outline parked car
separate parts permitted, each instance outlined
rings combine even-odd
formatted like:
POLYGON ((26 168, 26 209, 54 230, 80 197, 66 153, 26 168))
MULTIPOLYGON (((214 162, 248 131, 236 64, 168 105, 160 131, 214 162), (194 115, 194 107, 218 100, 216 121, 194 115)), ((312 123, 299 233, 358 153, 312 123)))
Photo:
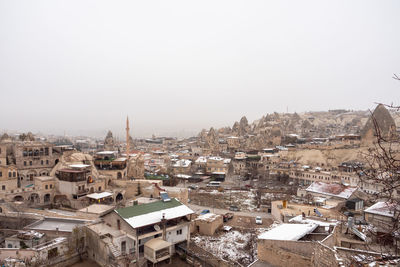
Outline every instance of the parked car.
POLYGON ((232 219, 234 215, 233 213, 227 213, 223 215, 223 221, 226 222, 227 222, 227 221, 232 219))
POLYGON ((206 209, 202 211, 201 211, 200 215, 204 215, 205 214, 210 213, 210 210, 206 209))
POLYGON ((230 206, 229 210, 234 211, 239 211, 239 208, 237 206, 231 205, 233 206, 230 206))
POLYGON ((256 224, 262 224, 262 220, 261 216, 257 216, 255 219, 256 224))
POLYGON ((197 185, 189 185, 189 188, 195 190, 196 190, 200 187, 197 185))
POLYGON ((208 187, 220 187, 221 186, 221 182, 217 181, 212 181, 208 183, 207 186, 208 187))
POLYGON ((233 227, 225 225, 224 227, 223 225, 223 229, 225 232, 229 232, 232 228, 233 227))

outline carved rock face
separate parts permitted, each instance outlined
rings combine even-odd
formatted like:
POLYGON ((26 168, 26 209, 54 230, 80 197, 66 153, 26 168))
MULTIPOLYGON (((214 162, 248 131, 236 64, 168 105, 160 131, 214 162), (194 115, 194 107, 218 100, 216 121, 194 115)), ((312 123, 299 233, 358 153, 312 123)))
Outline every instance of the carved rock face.
POLYGON ((379 104, 375 109, 362 130, 361 135, 362 139, 372 141, 375 139, 376 132, 374 122, 375 121, 381 133, 382 137, 386 138, 391 136, 391 135, 395 134, 396 127, 394 119, 384 105, 379 104))
POLYGON ((128 163, 127 174, 128 177, 131 178, 139 179, 144 178, 144 161, 141 155, 138 156, 130 158, 128 163))
POLYGON ((114 150, 114 142, 113 135, 111 131, 108 131, 107 135, 105 139, 104 144, 105 150, 112 150, 110 151, 114 150))

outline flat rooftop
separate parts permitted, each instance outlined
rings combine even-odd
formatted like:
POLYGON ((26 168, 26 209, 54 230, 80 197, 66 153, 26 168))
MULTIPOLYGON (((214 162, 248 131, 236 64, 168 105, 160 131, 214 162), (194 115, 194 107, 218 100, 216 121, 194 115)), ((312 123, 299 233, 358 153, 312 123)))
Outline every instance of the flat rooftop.
POLYGON ((199 221, 212 222, 219 218, 220 217, 222 216, 220 215, 219 215, 212 213, 206 213, 208 214, 204 214, 199 216, 194 220, 199 221))
POLYGON ((318 224, 288 224, 284 223, 286 224, 281 224, 275 227, 268 231, 263 233, 258 236, 259 239, 274 240, 299 241, 297 240, 299 240, 308 234, 309 234, 315 230, 318 226, 318 224))
POLYGON ((81 209, 79 211, 81 212, 97 214, 102 214, 106 212, 114 209, 114 206, 110 205, 98 204, 93 204, 89 206, 81 209))
POLYGON ((41 181, 50 181, 55 180, 55 178, 50 176, 36 176, 35 179, 41 181))
POLYGON ((78 226, 82 226, 89 221, 84 220, 66 219, 50 218, 46 218, 43 220, 37 221, 32 224, 25 227, 25 228, 29 229, 47 231, 56 231, 58 228, 58 231, 65 232, 72 232, 73 228, 77 227, 78 226))
POLYGON ((120 230, 114 229, 108 226, 104 223, 98 223, 96 224, 88 225, 87 227, 96 233, 100 236, 107 234, 109 234, 114 237, 118 237, 123 235, 123 234, 120 230))

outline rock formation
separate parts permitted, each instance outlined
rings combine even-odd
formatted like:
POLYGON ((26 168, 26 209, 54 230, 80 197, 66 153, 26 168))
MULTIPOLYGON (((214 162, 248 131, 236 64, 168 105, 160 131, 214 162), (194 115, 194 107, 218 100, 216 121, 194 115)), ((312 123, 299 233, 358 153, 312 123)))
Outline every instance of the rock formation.
POLYGON ((205 144, 206 148, 208 148, 212 151, 217 151, 219 146, 219 140, 218 135, 214 129, 215 128, 210 128, 210 129, 207 135, 205 140, 205 144))
POLYGON ((91 155, 79 152, 72 151, 70 152, 66 152, 60 157, 59 162, 55 165, 50 174, 50 176, 55 176, 56 171, 61 169, 68 168, 69 168, 70 165, 75 164, 85 164, 90 165, 91 173, 92 173, 94 177, 99 177, 99 174, 96 167, 95 166, 93 161, 93 157, 91 155))
POLYGON ((34 135, 30 132, 29 132, 26 134, 24 133, 19 136, 19 139, 22 141, 35 141, 34 135))
POLYGON ((378 129, 382 137, 387 138, 391 138, 396 132, 396 127, 395 122, 393 118, 389 112, 383 104, 379 104, 369 118, 367 122, 363 128, 361 132, 361 137, 364 142, 373 142, 376 140, 377 130, 378 129))
POLYGON ((4 141, 11 141, 12 140, 10 136, 6 133, 5 133, 1 136, 0 140, 1 142, 4 141))
POLYGON ((115 149, 115 145, 112 132, 110 131, 108 131, 107 135, 104 142, 104 150, 110 151, 114 151, 115 149))
POLYGON ((130 178, 140 179, 144 179, 144 160, 142 156, 143 155, 135 155, 137 156, 130 157, 127 166, 127 177, 130 178))

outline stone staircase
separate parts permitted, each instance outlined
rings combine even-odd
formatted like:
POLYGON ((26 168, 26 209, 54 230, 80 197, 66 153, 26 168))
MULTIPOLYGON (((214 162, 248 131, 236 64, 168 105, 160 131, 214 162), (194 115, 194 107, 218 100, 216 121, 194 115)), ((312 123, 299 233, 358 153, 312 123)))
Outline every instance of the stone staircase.
POLYGON ((115 245, 110 242, 109 241, 108 246, 114 258, 118 258, 119 257, 122 255, 120 250, 116 247, 115 246, 115 245))

